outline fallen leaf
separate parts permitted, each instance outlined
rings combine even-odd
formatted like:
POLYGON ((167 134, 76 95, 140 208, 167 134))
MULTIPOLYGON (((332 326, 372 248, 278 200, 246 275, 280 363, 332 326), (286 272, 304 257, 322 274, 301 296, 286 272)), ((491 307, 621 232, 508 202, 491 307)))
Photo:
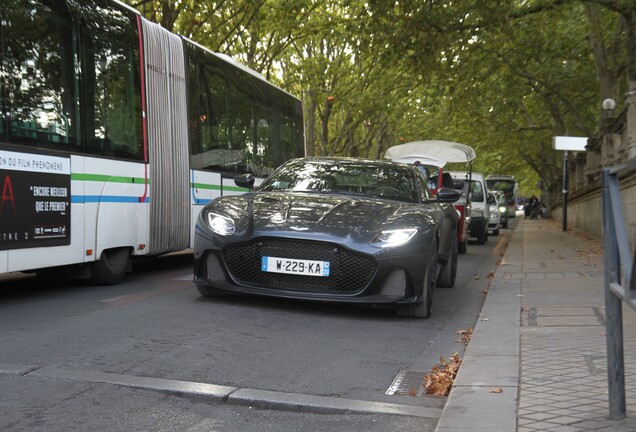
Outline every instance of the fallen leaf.
POLYGON ((458 353, 454 353, 448 360, 440 358, 440 366, 433 367, 431 373, 424 376, 424 387, 427 394, 447 396, 449 394, 461 362, 458 353))
POLYGON ((474 276, 473 278, 474 280, 478 280, 481 278, 478 276, 474 276))
MULTIPOLYGON (((467 329, 463 330, 464 329, 456 331, 456 334, 462 335, 462 338, 461 342, 465 344, 466 346, 470 341, 472 337, 473 329, 472 327, 467 329)), ((441 362, 445 359, 440 359, 440 363, 441 362)))
POLYGON ((490 393, 502 393, 503 391, 503 389, 499 388, 495 388, 491 390, 490 389, 490 393))

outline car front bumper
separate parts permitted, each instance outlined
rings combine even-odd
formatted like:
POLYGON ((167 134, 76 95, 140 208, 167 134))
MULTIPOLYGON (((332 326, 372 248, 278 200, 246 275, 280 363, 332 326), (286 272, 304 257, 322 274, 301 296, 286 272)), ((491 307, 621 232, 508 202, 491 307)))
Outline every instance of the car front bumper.
POLYGON ((227 245, 221 250, 208 240, 199 238, 195 251, 194 272, 194 282, 224 292, 321 301, 372 304, 406 304, 420 302, 421 289, 426 270, 422 263, 428 262, 429 251, 404 254, 388 254, 380 257, 349 250, 339 244, 285 239, 264 239, 260 238, 246 243, 227 245), (331 263, 330 275, 326 277, 265 272, 261 268, 261 256, 286 256, 291 258, 326 261, 331 263), (202 247, 202 242, 208 242, 207 247, 202 247))

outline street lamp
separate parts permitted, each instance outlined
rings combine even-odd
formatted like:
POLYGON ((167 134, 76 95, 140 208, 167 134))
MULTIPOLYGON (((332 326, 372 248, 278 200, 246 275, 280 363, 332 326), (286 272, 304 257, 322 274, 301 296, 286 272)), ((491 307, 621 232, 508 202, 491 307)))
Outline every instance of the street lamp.
POLYGON ((607 116, 610 116, 612 112, 616 106, 616 102, 611 98, 606 98, 602 103, 602 108, 605 112, 607 116))

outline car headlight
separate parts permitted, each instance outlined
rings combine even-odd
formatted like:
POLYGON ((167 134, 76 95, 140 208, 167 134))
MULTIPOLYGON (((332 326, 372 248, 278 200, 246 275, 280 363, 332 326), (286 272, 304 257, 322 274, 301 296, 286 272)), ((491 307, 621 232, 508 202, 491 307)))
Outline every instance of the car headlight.
POLYGON ((400 246, 409 242, 415 235, 418 231, 417 228, 407 228, 403 229, 387 230, 381 232, 372 239, 371 244, 373 246, 383 248, 400 246))
POLYGON ((501 213, 505 213, 507 209, 505 206, 500 206, 499 208, 499 212, 501 213))
POLYGON ((483 211, 480 209, 472 209, 471 212, 471 217, 483 217, 483 211))
POLYGON ((235 230, 235 225, 233 220, 227 217, 214 213, 210 212, 207 216, 209 225, 212 231, 220 235, 224 235, 225 236, 233 234, 235 230))

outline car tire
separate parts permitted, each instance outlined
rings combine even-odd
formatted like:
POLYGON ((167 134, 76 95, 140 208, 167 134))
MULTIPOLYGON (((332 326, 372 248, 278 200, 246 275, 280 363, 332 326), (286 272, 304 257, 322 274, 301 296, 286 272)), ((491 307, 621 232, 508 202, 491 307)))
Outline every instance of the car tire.
POLYGON ((196 287, 200 294, 204 297, 209 298, 213 298, 224 297, 225 295, 224 293, 207 285, 201 284, 196 284, 196 287))
POLYGON ((126 273, 130 270, 131 262, 130 248, 115 248, 104 250, 101 255, 100 259, 92 263, 91 272, 91 279, 93 283, 101 285, 114 285, 120 283, 126 273))
POLYGON ((488 238, 487 226, 483 231, 479 233, 477 240, 477 244, 481 245, 485 244, 488 238))
POLYGON ((498 236, 499 234, 499 229, 493 230, 493 233, 491 233, 495 236, 498 236))
POLYGON ((467 253, 467 245, 468 241, 466 240, 463 241, 458 243, 457 245, 458 253, 463 254, 467 253))
POLYGON ((429 318, 432 312, 432 309, 438 269, 438 253, 437 240, 434 240, 432 247, 432 251, 429 255, 426 271, 422 285, 421 302, 409 305, 399 307, 396 312, 398 316, 416 318, 429 318))
POLYGON ((458 248, 456 242, 454 242, 452 248, 450 256, 448 262, 441 267, 436 286, 438 287, 449 288, 453 287, 455 283, 457 271, 457 262, 458 248))

